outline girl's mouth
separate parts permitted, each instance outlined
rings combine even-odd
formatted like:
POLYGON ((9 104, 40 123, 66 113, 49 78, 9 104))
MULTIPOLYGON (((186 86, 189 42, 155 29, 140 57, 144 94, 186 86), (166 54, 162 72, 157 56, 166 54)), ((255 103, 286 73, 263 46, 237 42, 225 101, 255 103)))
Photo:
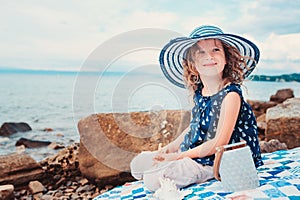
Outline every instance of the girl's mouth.
POLYGON ((216 65, 218 63, 208 63, 203 65, 205 67, 212 67, 216 65))

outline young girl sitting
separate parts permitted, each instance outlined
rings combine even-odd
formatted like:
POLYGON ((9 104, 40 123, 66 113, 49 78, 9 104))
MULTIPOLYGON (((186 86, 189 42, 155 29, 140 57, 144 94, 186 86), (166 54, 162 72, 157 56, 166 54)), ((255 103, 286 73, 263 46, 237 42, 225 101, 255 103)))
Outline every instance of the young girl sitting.
POLYGON ((256 167, 261 166, 262 162, 258 138, 256 120, 251 108, 244 100, 240 86, 245 78, 253 71, 259 59, 259 51, 256 45, 244 38, 236 35, 223 33, 221 29, 213 26, 202 26, 195 29, 189 37, 182 37, 171 40, 162 50, 160 56, 160 62, 162 70, 167 79, 177 86, 188 89, 193 95, 194 106, 192 110, 192 117, 189 127, 176 139, 158 151, 152 151, 142 152, 133 159, 131 163, 131 173, 137 179, 143 179, 145 186, 150 190, 155 191, 160 187, 159 178, 168 178, 174 181, 177 187, 181 188, 191 184, 203 182, 209 179, 213 178, 213 173, 214 155, 217 147, 224 145, 239 142, 244 139, 251 150, 254 163, 256 167))

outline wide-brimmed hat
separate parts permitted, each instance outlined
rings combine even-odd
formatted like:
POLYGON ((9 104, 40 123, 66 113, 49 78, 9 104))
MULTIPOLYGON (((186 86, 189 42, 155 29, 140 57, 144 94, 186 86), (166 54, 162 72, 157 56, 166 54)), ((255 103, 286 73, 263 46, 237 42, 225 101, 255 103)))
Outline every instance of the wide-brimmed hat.
POLYGON ((183 73, 183 69, 182 62, 185 57, 186 51, 190 47, 195 43, 200 40, 209 39, 217 39, 221 40, 226 43, 237 48, 242 56, 247 57, 251 59, 246 59, 246 63, 247 67, 241 65, 244 75, 245 79, 254 69, 259 59, 260 54, 259 50, 255 44, 248 40, 240 36, 232 34, 225 34, 220 28, 213 26, 209 26, 201 26, 192 31, 189 37, 180 37, 173 39, 167 44, 165 45, 160 53, 159 59, 161 68, 164 74, 169 81, 179 87, 184 88, 183 73))

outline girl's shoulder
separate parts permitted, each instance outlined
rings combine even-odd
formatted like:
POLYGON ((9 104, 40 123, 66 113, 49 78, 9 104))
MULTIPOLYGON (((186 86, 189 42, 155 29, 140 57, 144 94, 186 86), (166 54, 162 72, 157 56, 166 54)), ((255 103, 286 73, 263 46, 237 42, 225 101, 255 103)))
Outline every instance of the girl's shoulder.
POLYGON ((226 84, 224 88, 225 93, 234 92, 236 92, 240 95, 242 95, 242 92, 241 85, 237 83, 231 83, 233 82, 226 84))

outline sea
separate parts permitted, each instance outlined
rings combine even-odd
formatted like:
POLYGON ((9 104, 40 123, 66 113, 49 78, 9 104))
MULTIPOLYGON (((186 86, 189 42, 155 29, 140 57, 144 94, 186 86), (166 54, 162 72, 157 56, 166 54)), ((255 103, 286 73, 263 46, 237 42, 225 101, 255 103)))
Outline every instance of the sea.
MULTIPOLYGON (((185 109, 191 109, 191 95, 186 91, 176 87, 169 83, 162 75, 152 74, 133 74, 113 72, 109 73, 59 73, 61 72, 51 73, 46 72, 40 73, 16 73, 14 72, 0 73, 0 121, 1 125, 6 122, 26 122, 32 129, 32 131, 16 133, 8 137, 0 137, 0 155, 6 155, 12 153, 23 151, 33 157, 37 162, 55 154, 59 151, 48 147, 19 149, 15 145, 17 140, 21 137, 34 140, 54 142, 62 146, 66 146, 80 141, 80 135, 77 128, 78 121, 94 113, 126 113, 136 111, 151 111, 185 109), (50 129, 53 131, 45 131, 45 129, 50 129)), ((242 88, 245 99, 264 101, 268 101, 271 95, 275 94, 277 90, 282 89, 289 88, 293 89, 295 97, 300 97, 300 82, 276 82, 246 81, 242 88)))

